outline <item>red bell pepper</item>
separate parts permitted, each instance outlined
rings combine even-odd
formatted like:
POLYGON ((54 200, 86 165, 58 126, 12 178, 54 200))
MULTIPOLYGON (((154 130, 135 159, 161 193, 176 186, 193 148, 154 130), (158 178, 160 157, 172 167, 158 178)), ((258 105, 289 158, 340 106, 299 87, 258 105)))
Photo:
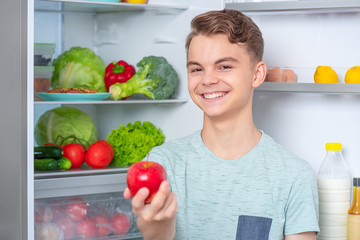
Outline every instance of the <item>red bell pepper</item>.
POLYGON ((123 83, 127 81, 135 74, 135 67, 122 60, 118 61, 119 62, 114 61, 111 63, 106 67, 104 81, 105 79, 105 84, 107 91, 109 91, 109 87, 114 84, 118 82, 123 83))

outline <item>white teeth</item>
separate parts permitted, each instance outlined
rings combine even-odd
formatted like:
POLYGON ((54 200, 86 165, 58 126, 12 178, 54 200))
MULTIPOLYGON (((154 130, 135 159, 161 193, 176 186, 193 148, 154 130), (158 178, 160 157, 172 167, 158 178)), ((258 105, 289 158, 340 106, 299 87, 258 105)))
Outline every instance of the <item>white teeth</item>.
POLYGON ((225 93, 223 92, 216 92, 218 93, 204 94, 203 93, 204 98, 208 99, 212 99, 220 97, 225 95, 225 93))

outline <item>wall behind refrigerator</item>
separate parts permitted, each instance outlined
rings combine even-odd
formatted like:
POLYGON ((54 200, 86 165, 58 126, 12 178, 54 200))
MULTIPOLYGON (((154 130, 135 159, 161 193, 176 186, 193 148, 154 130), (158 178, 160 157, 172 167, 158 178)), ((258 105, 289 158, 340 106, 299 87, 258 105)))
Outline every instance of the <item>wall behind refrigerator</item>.
MULTIPOLYGON (((271 93, 257 92, 254 97, 254 117, 257 127, 268 133, 294 153, 310 162, 310 163, 317 172, 326 153, 325 148, 326 142, 341 142, 343 146, 343 155, 353 176, 360 176, 360 141, 359 137, 360 127, 360 95, 301 93, 292 94, 288 93, 271 93)), ((358 43, 360 36, 358 24, 360 20, 360 13, 356 12, 336 13, 313 13, 307 14, 296 13, 286 14, 275 14, 259 15, 249 14, 261 28, 265 41, 265 53, 264 60, 270 67, 291 67, 298 75, 298 82, 314 82, 313 75, 318 65, 329 66, 333 67, 339 75, 339 81, 344 82, 345 73, 350 67, 360 65, 360 50, 358 43)))

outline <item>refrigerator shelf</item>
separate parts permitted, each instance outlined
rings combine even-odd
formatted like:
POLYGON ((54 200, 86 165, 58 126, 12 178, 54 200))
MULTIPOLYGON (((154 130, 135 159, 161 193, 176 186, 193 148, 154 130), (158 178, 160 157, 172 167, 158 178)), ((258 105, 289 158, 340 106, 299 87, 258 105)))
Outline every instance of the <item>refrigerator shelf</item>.
POLYGON ((45 104, 168 104, 185 103, 189 101, 186 99, 177 99, 157 100, 131 100, 127 99, 129 100, 122 100, 116 101, 112 100, 94 101, 34 101, 34 104, 38 105, 45 104))
POLYGON ((233 2, 224 4, 226 8, 235 9, 245 12, 297 12, 342 12, 351 11, 356 12, 360 11, 360 2, 357 0, 341 0, 343 1, 334 0, 298 1, 279 1, 257 2, 236 2, 236 0, 233 2))
POLYGON ((61 172, 35 173, 34 176, 34 194, 36 199, 41 198, 46 198, 81 195, 116 192, 122 192, 126 187, 126 176, 127 168, 120 169, 85 170, 84 171, 78 170, 61 172))
POLYGON ((105 12, 135 11, 156 10, 175 10, 180 11, 188 9, 190 7, 187 5, 171 4, 134 4, 118 2, 110 2, 86 0, 35 0, 35 11, 40 11, 63 12, 94 12, 98 13, 105 12))
POLYGON ((34 179, 55 178, 64 177, 85 176, 101 175, 108 174, 117 174, 126 173, 128 169, 129 168, 105 168, 101 169, 87 168, 79 168, 77 169, 62 170, 52 171, 45 171, 43 172, 39 171, 35 171, 34 175, 34 179))
POLYGON ((321 83, 294 83, 272 82, 264 82, 261 86, 254 90, 260 92, 276 92, 299 93, 312 93, 333 94, 360 94, 360 84, 355 84, 335 83, 331 84, 321 83))

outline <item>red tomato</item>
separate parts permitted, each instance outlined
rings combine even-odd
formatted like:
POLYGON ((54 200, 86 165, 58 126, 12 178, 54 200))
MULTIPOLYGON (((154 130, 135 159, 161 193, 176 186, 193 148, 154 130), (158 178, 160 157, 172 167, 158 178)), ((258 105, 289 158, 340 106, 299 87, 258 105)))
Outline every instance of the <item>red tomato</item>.
POLYGON ((45 143, 44 146, 56 146, 62 148, 64 147, 62 146, 57 144, 49 143, 45 143))
POLYGON ((80 198, 78 198, 70 201, 67 205, 65 209, 66 214, 67 214, 72 220, 77 221, 85 219, 88 213, 88 207, 84 200, 80 198))
POLYGON ((107 141, 103 140, 99 140, 96 142, 104 144, 105 146, 109 148, 110 151, 113 159, 114 156, 114 150, 111 144, 110 145, 107 141))
POLYGON ((95 237, 96 233, 96 227, 95 222, 91 219, 87 218, 77 223, 77 234, 80 239, 86 239, 95 237))
POLYGON ((86 152, 85 157, 85 161, 90 167, 97 168, 103 168, 109 165, 113 159, 114 153, 112 146, 104 140, 100 140, 91 145, 86 152))
POLYGON ((92 217, 95 222, 96 226, 96 235, 99 236, 106 236, 110 234, 111 233, 110 220, 103 215, 99 214, 92 217))
POLYGON ((80 167, 83 163, 86 150, 85 147, 80 144, 74 143, 68 143, 70 144, 66 144, 63 148, 63 157, 67 158, 71 161, 72 165, 71 168, 76 168, 80 167))
POLYGON ((66 217, 59 219, 55 222, 62 231, 64 236, 64 240, 73 239, 76 235, 76 226, 75 222, 73 222, 70 218, 66 217))
POLYGON ((127 233, 130 229, 131 227, 131 223, 129 218, 126 214, 122 213, 118 213, 114 215, 111 220, 112 221, 113 233, 117 235, 118 234, 123 234, 127 233))

